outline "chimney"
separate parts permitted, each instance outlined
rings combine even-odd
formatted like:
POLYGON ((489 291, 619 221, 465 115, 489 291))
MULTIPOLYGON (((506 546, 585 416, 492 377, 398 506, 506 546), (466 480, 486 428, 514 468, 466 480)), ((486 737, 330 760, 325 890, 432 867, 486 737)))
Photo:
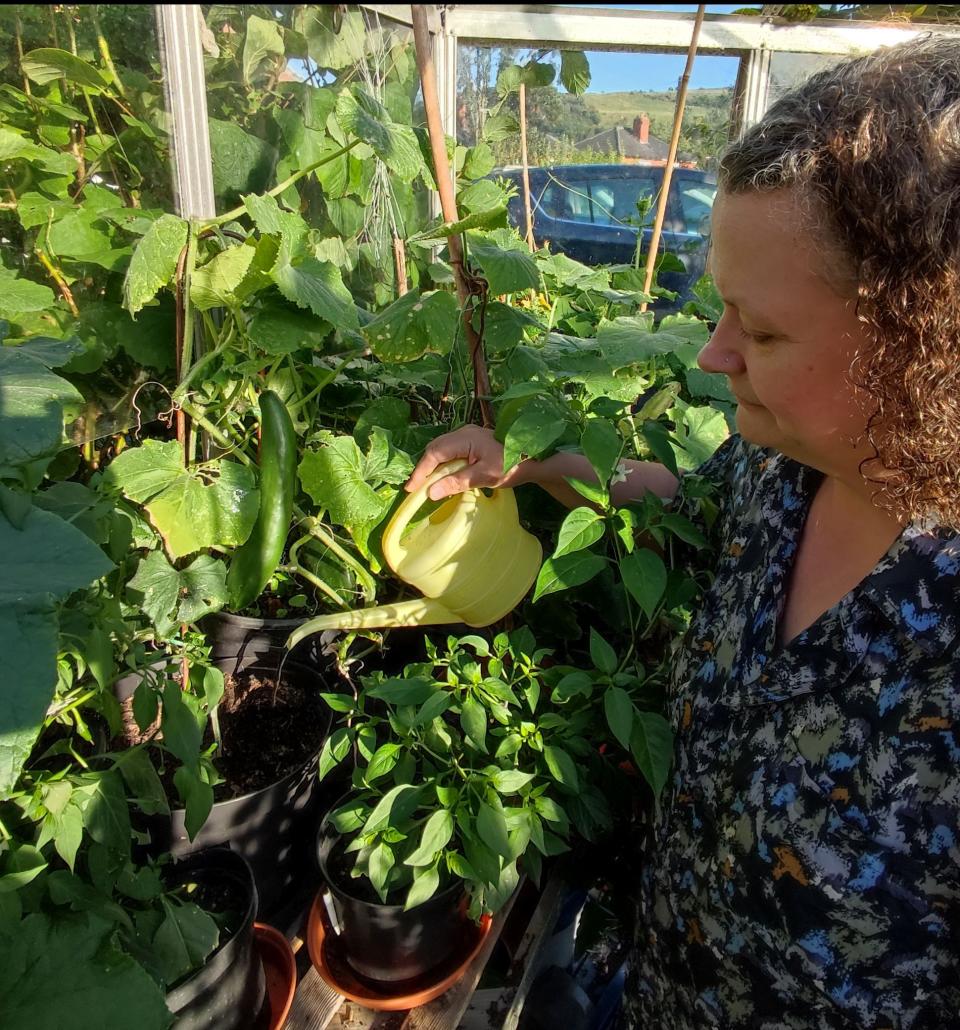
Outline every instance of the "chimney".
POLYGON ((646 144, 649 140, 649 119, 648 114, 644 113, 634 119, 633 128, 633 134, 641 144, 646 144))

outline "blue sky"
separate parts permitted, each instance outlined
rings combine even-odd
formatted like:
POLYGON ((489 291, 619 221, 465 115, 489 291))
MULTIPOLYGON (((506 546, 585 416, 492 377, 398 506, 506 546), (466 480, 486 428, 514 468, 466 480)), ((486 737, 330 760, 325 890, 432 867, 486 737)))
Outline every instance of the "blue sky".
MULTIPOLYGON (((589 92, 616 92, 634 90, 662 90, 677 86, 686 59, 684 54, 634 54, 587 51, 592 77, 589 92)), ((738 66, 738 58, 697 55, 689 84, 689 88, 713 88, 731 86, 735 83, 738 66)), ((576 4, 568 4, 563 6, 618 8, 632 10, 665 10, 694 12, 698 9, 696 4, 576 4)), ((746 0, 740 4, 706 4, 707 13, 726 14, 748 4, 746 0)))

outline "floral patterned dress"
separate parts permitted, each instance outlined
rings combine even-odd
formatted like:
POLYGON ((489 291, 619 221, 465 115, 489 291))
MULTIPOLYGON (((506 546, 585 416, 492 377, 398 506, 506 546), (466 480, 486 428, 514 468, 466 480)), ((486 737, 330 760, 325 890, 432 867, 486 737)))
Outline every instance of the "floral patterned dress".
POLYGON ((775 633, 803 522, 822 474, 733 436, 698 472, 719 483, 724 502, 715 525, 720 551, 716 577, 677 654, 672 696, 676 764, 653 823, 642 870, 636 954, 624 1004, 627 1026, 673 1030, 706 1027, 806 1030, 960 1027, 960 740, 960 536, 920 523, 908 526, 868 577, 784 648, 775 633))

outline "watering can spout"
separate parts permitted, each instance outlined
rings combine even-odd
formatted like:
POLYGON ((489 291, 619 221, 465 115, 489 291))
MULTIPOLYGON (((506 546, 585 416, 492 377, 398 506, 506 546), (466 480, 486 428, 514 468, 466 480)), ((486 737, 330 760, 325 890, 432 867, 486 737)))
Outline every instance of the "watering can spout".
POLYGON ((477 629, 495 623, 518 605, 538 575, 543 554, 538 540, 520 526, 513 490, 500 488, 487 498, 481 490, 469 490, 450 498, 412 525, 414 518, 427 501, 429 486, 465 466, 463 459, 439 466, 419 489, 405 497, 382 534, 382 550, 387 564, 398 577, 422 592, 423 598, 370 608, 329 614, 310 620, 293 633, 286 644, 289 649, 309 635, 328 630, 351 630, 464 623, 477 629))
POLYGON ((294 631, 286 641, 288 651, 308 636, 330 630, 377 629, 386 627, 449 624, 463 622, 462 618, 437 601, 429 598, 419 598, 370 608, 351 610, 320 616, 308 621, 294 631))

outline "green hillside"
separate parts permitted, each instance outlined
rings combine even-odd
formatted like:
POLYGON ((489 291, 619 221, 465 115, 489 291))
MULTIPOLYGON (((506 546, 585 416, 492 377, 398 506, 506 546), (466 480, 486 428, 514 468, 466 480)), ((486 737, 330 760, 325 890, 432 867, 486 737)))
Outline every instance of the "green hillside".
MULTIPOLYGON (((646 112, 655 126, 672 125, 676 99, 674 92, 632 91, 630 92, 585 93, 583 99, 600 117, 599 131, 618 125, 630 127, 637 115, 646 112)), ((709 123, 724 121, 729 117, 730 105, 733 92, 732 88, 716 88, 712 89, 693 89, 688 91, 684 122, 705 121, 709 123)))

